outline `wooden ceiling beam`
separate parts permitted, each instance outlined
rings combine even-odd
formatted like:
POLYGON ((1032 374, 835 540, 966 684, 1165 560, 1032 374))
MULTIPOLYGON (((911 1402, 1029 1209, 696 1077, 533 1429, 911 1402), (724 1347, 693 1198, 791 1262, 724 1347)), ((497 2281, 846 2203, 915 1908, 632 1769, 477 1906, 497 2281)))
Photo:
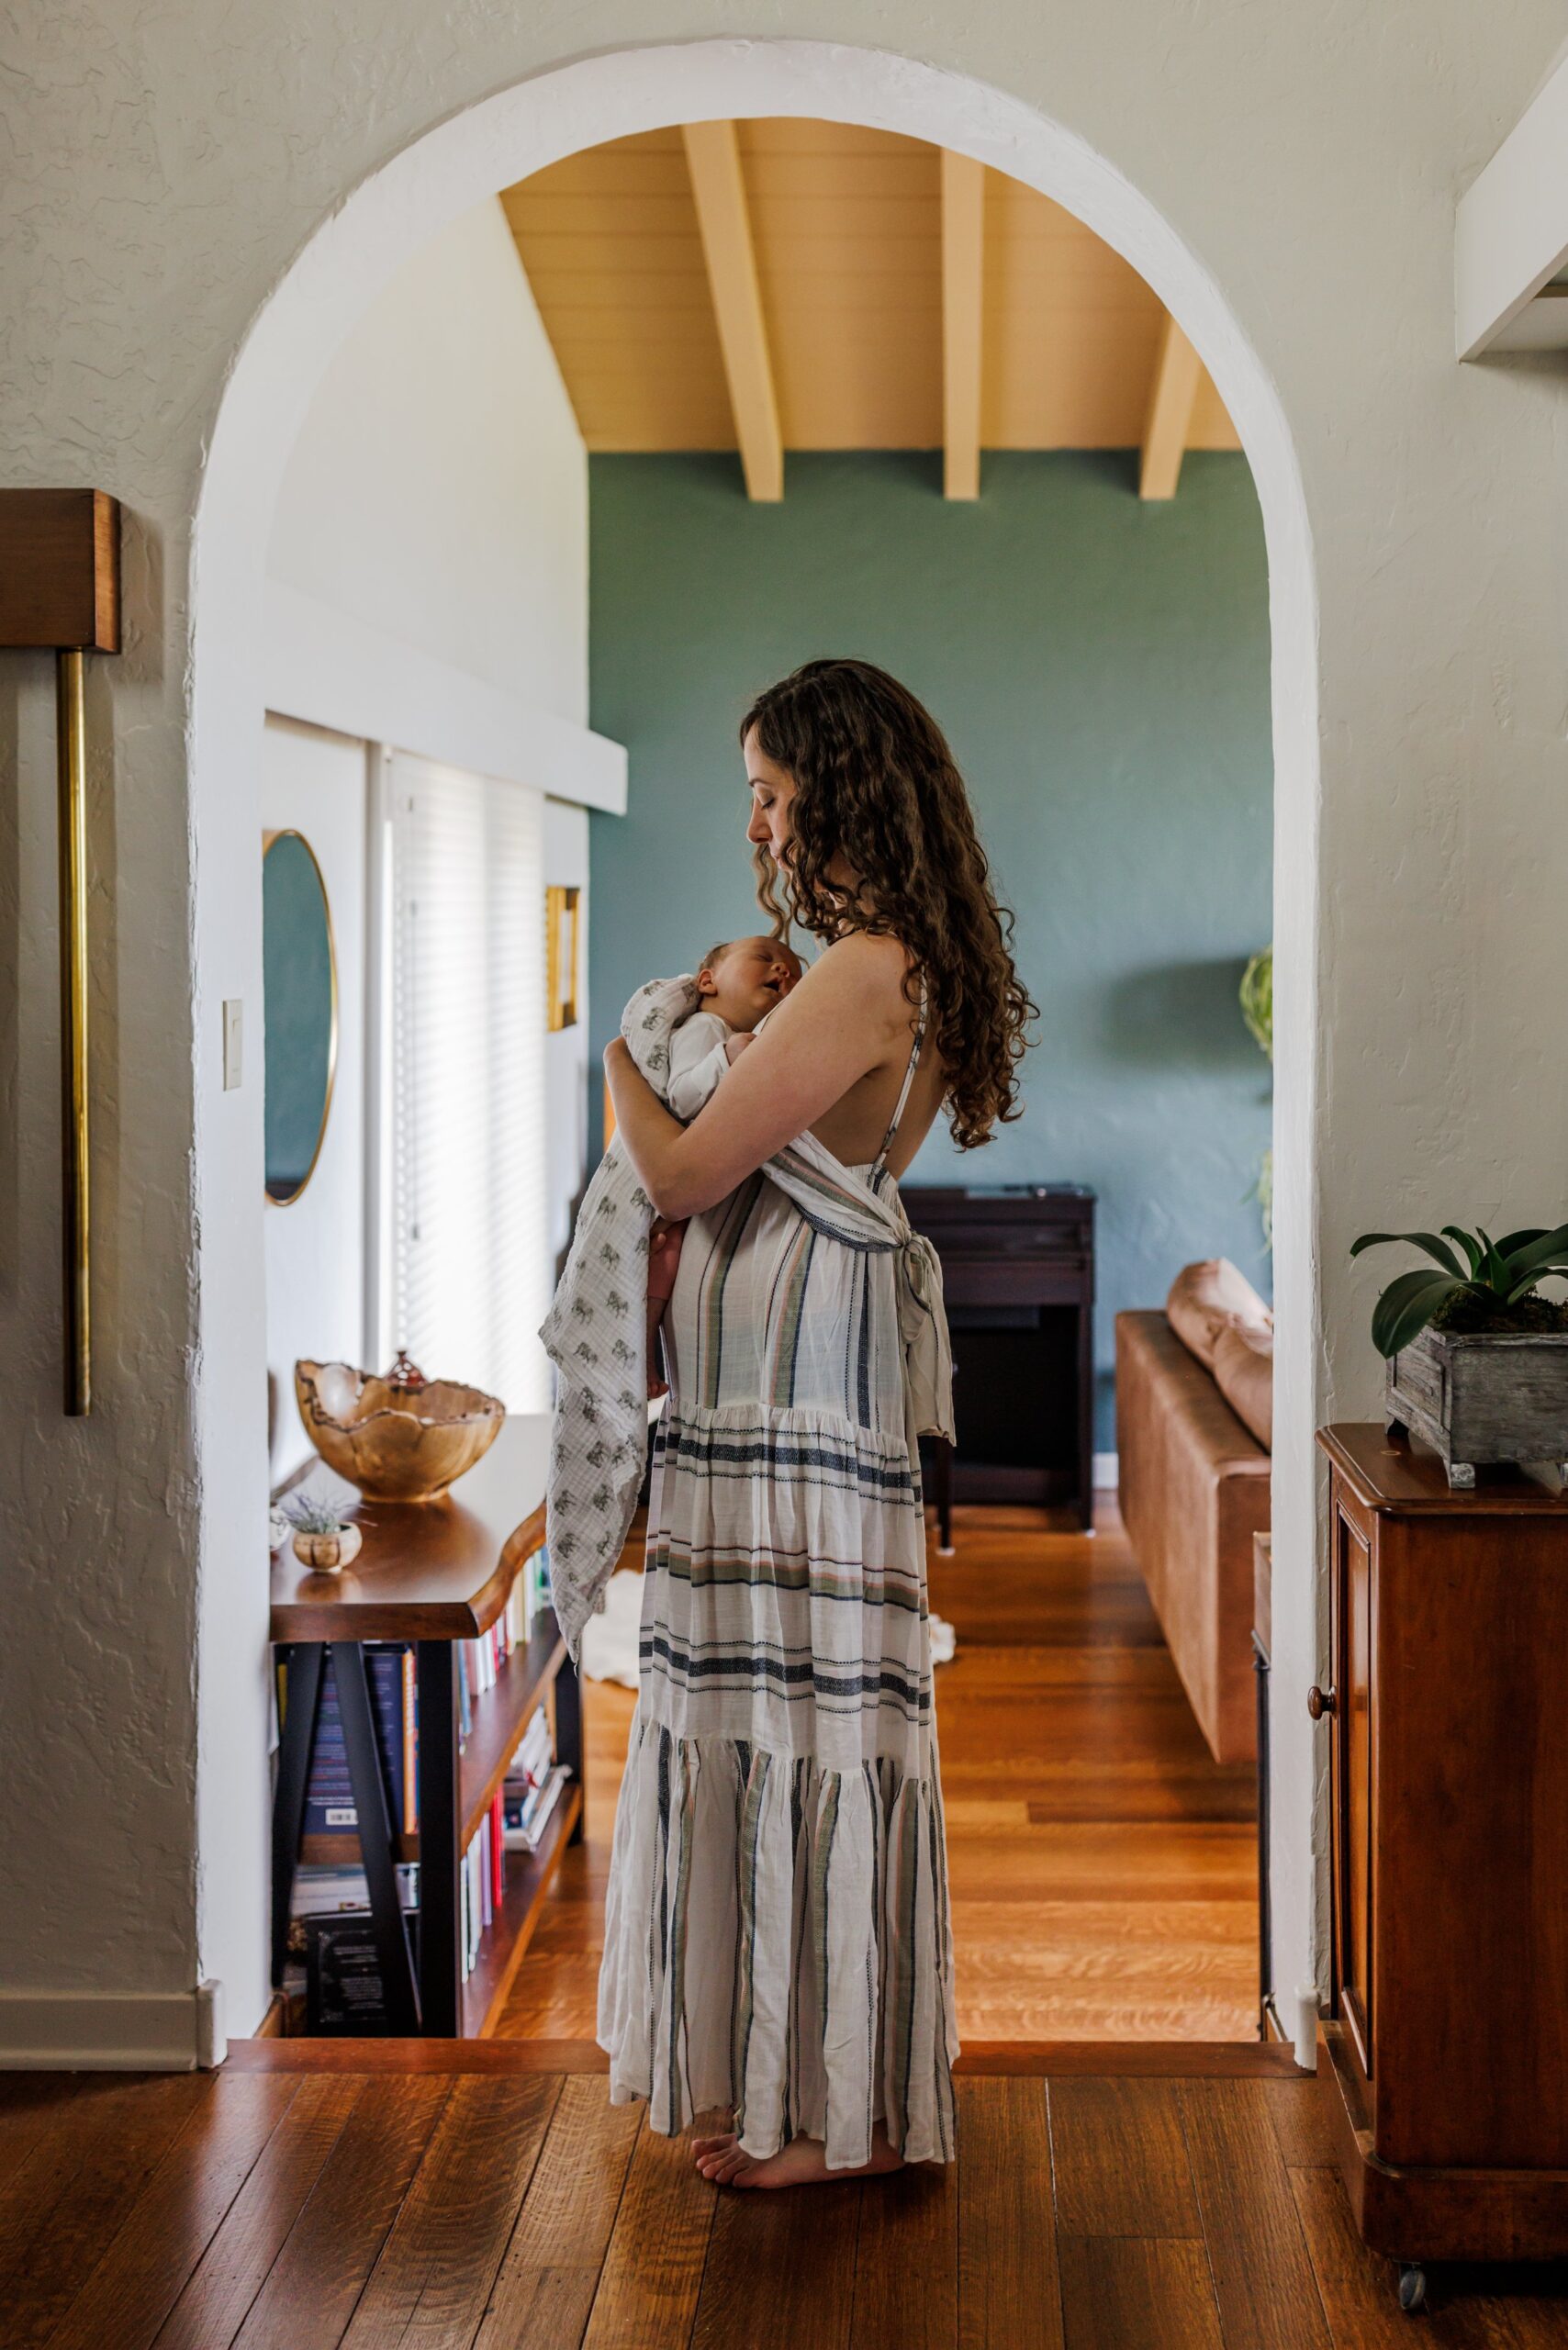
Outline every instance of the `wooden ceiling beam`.
POLYGON ((1138 496, 1147 500, 1168 500, 1175 496, 1203 370, 1199 356, 1173 317, 1167 312, 1161 334, 1142 442, 1138 496))
POLYGON ((949 499, 976 499, 980 493, 981 411, 985 166, 972 159, 944 150, 941 156, 941 222, 943 339, 944 491, 949 499))
POLYGON ((682 134, 746 489, 752 500, 772 502, 783 496, 783 443, 750 222, 734 123, 722 120, 684 125, 682 134))

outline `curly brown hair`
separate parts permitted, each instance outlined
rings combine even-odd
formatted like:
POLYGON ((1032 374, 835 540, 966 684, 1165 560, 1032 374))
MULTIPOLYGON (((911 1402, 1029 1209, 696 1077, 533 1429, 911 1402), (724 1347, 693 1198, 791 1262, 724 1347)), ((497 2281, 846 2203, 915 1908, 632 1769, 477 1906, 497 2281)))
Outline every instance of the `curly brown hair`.
POLYGON ((758 901, 781 939, 791 922, 828 940, 852 930, 895 936, 913 958, 905 986, 913 1004, 924 973, 934 1015, 937 1048, 949 1082, 946 1105, 956 1143, 966 1151, 988 1141, 995 1125, 1019 1116, 1017 1066, 1027 1045, 1025 1026, 1038 1013, 1012 960, 1014 917, 996 899, 963 782, 940 728, 918 699, 887 673, 864 660, 812 660, 757 697, 740 725, 742 744, 753 731, 763 753, 788 772, 794 785, 790 861, 780 871, 764 848, 757 853, 758 901), (830 879, 828 868, 838 860, 857 878, 853 887, 830 879))

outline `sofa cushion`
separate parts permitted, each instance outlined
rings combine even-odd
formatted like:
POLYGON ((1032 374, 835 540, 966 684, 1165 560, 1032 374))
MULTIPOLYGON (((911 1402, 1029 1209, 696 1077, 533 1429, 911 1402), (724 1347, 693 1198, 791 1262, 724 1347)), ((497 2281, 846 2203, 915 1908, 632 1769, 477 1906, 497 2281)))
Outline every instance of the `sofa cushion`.
POLYGON ((1271 1460, 1220 1393, 1214 1379, 1177 1338, 1163 1311, 1121 1312, 1115 1319, 1120 1507, 1129 1541, 1197 1720, 1216 1761, 1241 1761, 1255 1751, 1256 1685, 1252 1666, 1253 1536, 1271 1523, 1271 1460))
POLYGON ((1194 1358, 1212 1372, 1215 1366, 1215 1348, 1221 1330, 1237 1322, 1258 1332, 1272 1333, 1272 1317, 1268 1306, 1231 1261, 1222 1258, 1191 1263, 1178 1274, 1168 1297, 1166 1311, 1171 1328, 1194 1358))
POLYGON ((1271 1450, 1273 1348, 1273 1332, 1255 1328, 1236 1319, 1221 1327, 1215 1344, 1214 1374, 1216 1385, 1239 1419, 1266 1449, 1271 1450))

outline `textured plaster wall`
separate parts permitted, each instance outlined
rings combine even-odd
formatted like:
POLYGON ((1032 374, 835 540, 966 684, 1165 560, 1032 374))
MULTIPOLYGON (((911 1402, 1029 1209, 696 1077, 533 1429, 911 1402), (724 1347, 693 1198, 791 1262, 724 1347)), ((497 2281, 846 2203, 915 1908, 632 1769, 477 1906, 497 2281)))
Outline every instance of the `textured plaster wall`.
POLYGON ((999 890, 1015 913, 1018 966, 1043 1014, 1025 1068, 1021 1115, 980 1151, 960 1156, 938 1125, 909 1174, 913 1184, 1087 1181, 1097 1192, 1097 1445, 1114 1448, 1113 1316, 1124 1307, 1159 1303, 1182 1261, 1225 1252, 1267 1289, 1271 1279, 1252 1189, 1271 1130, 1271 1072, 1238 1017, 1236 989, 1246 957, 1270 934, 1272 796, 1266 567, 1260 516, 1244 457, 1192 455, 1170 505, 1138 500, 1131 453, 988 453, 978 503, 944 500, 935 453, 929 455, 793 454, 781 505, 748 502, 734 457, 598 456, 591 462, 593 723, 629 748, 629 813, 595 819, 595 1042, 613 1034, 621 1004, 651 972, 688 968, 711 937, 756 927, 735 722, 755 689, 820 651, 857 653, 900 676, 938 714, 966 778, 999 890))
POLYGON ((493 197, 460 216, 409 258, 355 325, 318 388, 288 461, 269 539, 268 575, 364 623, 575 723, 586 723, 588 695, 588 485, 585 446, 500 205, 493 197))
POLYGON ((128 506, 128 651, 92 678, 100 1411, 80 1427, 59 1417, 50 690, 45 662, 7 657, 0 670, 0 1535, 10 1586, 0 1761, 15 1821, 0 1926, 0 1985, 185 1990, 205 1971, 226 1979, 231 2028, 252 2021, 263 1992, 265 1780, 252 1734, 264 1719, 259 1092, 221 1091, 220 1002, 258 981, 253 619, 286 446, 338 338, 424 234, 562 147, 697 113, 858 110, 1034 174, 1111 236, 1182 309, 1241 426, 1260 484, 1274 602, 1282 1382, 1274 1702, 1280 1793, 1277 1954, 1288 1986, 1312 1964, 1315 1754, 1300 1706, 1317 1658, 1313 1416, 1372 1399, 1361 1317, 1374 1274, 1346 1271, 1345 1240, 1371 1222, 1540 1211, 1559 1192, 1568 1136, 1558 1012, 1568 986, 1564 878, 1563 386, 1551 368, 1454 366, 1452 208, 1532 91, 1562 35, 1555 0, 1431 0, 1417 14, 1352 2, 1103 0, 1043 12, 1030 0, 957 13, 917 0, 547 0, 528 10, 395 0, 260 0, 242 15, 129 0, 109 14, 73 1, 14 23, 4 52, 6 166, 0 196, 0 445, 10 481, 100 483, 128 506), (272 312, 263 308, 315 232, 382 166, 394 166, 318 241, 272 312), (705 40, 721 46, 622 62, 624 46, 705 40), (593 61, 535 99, 528 81, 566 59, 593 61), (875 70, 844 43, 918 61, 875 70), (731 36, 826 44, 759 53, 731 36), (191 560, 206 462, 216 487, 191 560))

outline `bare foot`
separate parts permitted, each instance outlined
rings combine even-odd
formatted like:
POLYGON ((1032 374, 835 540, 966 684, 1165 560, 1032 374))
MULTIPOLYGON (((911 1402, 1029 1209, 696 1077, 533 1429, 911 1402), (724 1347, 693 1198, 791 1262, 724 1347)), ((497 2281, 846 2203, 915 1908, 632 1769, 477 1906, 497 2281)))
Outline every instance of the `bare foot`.
POLYGON ((891 2147, 880 2127, 874 2133, 871 2160, 865 2165, 853 2168, 828 2168, 823 2142, 798 2135, 775 2155, 758 2160, 743 2151, 734 2132, 693 2140, 695 2165, 711 2183, 745 2188, 781 2188, 798 2184, 848 2180, 885 2173, 902 2167, 902 2158, 891 2147))

